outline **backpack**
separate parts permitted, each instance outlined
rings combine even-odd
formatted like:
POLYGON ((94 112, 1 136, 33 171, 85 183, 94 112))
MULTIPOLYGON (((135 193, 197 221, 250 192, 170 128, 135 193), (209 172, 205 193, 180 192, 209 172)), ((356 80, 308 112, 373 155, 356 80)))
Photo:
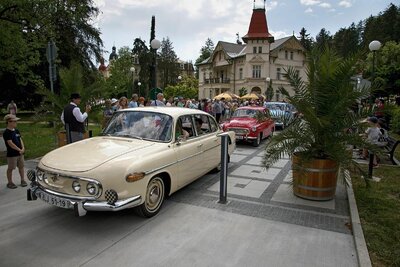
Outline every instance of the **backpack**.
POLYGON ((378 141, 377 145, 382 147, 387 145, 388 143, 388 135, 387 130, 386 130, 382 128, 380 128, 380 132, 379 134, 378 141))

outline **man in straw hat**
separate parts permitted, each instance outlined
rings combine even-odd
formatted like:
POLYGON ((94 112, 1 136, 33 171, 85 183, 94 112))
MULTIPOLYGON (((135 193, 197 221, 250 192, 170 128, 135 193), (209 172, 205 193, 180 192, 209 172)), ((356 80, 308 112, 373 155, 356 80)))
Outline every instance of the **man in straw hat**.
POLYGON ((61 115, 61 119, 65 126, 67 133, 67 142, 70 143, 78 141, 83 139, 83 135, 85 131, 84 121, 88 118, 88 113, 91 109, 90 105, 87 105, 85 113, 82 114, 78 106, 81 102, 81 97, 79 93, 71 93, 71 102, 65 106, 62 114, 61 115))
POLYGON ((7 149, 7 161, 8 165, 7 172, 7 181, 8 179, 7 188, 16 189, 17 187, 12 180, 12 173, 15 168, 18 167, 19 172, 21 180, 21 186, 24 187, 28 185, 24 179, 24 156, 25 148, 20 133, 16 128, 17 122, 19 118, 12 114, 7 114, 4 118, 6 124, 6 128, 3 134, 4 141, 7 149))

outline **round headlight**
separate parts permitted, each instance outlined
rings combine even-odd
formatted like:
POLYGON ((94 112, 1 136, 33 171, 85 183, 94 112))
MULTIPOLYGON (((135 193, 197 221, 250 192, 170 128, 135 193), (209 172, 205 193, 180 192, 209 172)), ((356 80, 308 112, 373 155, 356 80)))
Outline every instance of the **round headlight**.
POLYGON ((253 132, 256 132, 257 129, 256 126, 253 126, 252 129, 253 132))
POLYGON ((72 184, 72 186, 73 190, 77 193, 79 193, 81 189, 81 185, 80 184, 78 181, 74 181, 72 184))
POLYGON ((87 185, 86 189, 89 194, 91 195, 95 195, 97 192, 97 188, 96 184, 89 182, 87 185))

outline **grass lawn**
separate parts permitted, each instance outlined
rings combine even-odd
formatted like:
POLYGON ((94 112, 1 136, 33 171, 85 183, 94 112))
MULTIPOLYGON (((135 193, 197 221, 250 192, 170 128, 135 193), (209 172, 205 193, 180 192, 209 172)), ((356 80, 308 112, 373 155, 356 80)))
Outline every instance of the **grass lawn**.
POLYGON ((381 182, 370 182, 368 187, 365 182, 359 177, 352 177, 353 185, 361 222, 364 234, 373 266, 400 266, 400 167, 392 166, 381 166, 373 170, 373 176, 382 178, 381 182))
MULTIPOLYGON (((39 124, 19 122, 17 128, 20 132, 25 145, 26 150, 25 155, 25 160, 32 159, 43 156, 48 152, 56 148, 57 146, 57 141, 55 131, 53 128, 46 124, 39 124)), ((101 133, 101 128, 98 124, 94 126, 90 125, 89 129, 93 131, 93 136, 97 136, 101 133)), ((0 165, 4 165, 7 164, 5 158, 0 158, 0 165)), ((5 124, 3 127, 5 128, 5 124)))

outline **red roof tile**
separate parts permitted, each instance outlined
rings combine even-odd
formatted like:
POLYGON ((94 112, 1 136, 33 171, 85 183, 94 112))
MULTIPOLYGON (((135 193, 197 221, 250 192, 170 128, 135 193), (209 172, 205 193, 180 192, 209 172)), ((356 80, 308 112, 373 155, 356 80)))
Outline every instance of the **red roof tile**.
POLYGON ((263 8, 261 9, 253 9, 253 13, 251 19, 248 32, 242 39, 243 39, 246 44, 249 39, 272 39, 273 42, 273 37, 268 31, 265 9, 263 8))

